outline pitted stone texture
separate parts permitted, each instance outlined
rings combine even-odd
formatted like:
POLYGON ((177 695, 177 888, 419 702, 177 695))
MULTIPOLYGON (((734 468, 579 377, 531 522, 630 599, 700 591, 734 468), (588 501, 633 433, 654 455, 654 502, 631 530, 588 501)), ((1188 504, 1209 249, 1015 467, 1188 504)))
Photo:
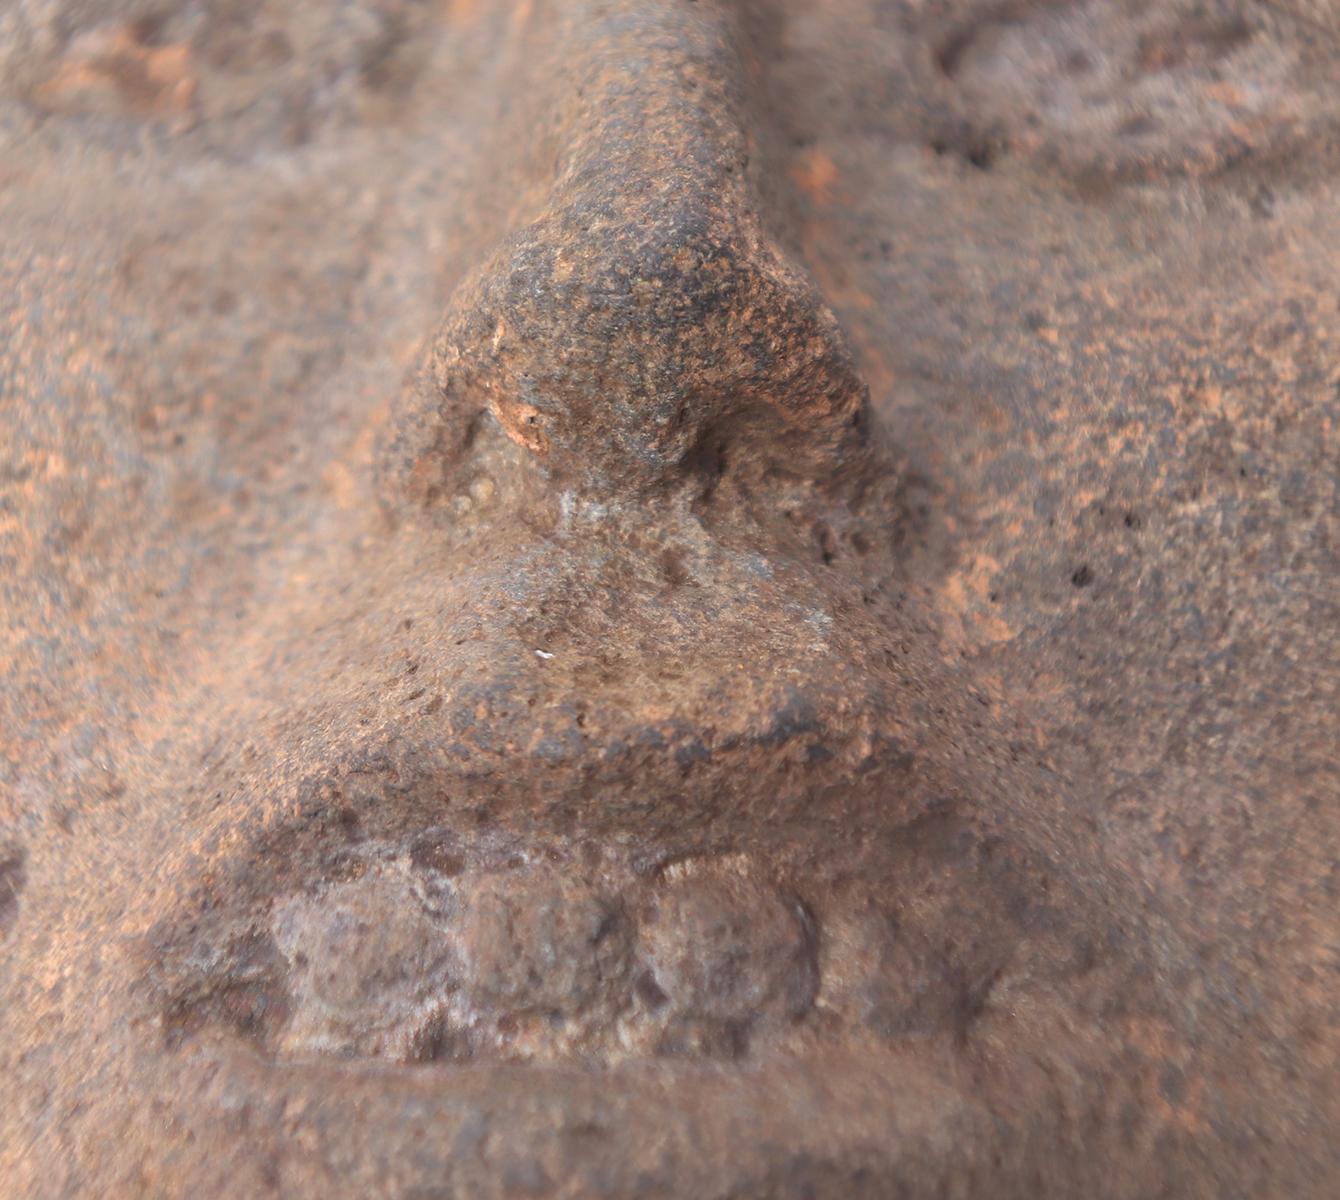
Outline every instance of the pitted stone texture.
POLYGON ((629 999, 632 929, 619 897, 579 877, 571 868, 541 863, 497 872, 482 873, 462 882, 463 901, 458 928, 466 1010, 486 1053, 491 1045, 504 1054, 525 1058, 563 1056, 565 1045, 580 1045, 608 1032, 629 999))
POLYGON ((1312 33, 1269 6, 1238 1, 1213 6, 1190 0, 1150 5, 1125 0, 1088 0, 1079 4, 974 4, 937 50, 938 65, 955 86, 976 133, 976 144, 1055 160, 1083 183, 1110 180, 1147 181, 1171 174, 1203 175, 1236 166, 1250 159, 1272 159, 1296 151, 1304 139, 1331 136, 1340 128, 1340 100, 1333 86, 1334 37, 1322 34, 1327 50, 1309 46, 1312 33))
POLYGON ((623 10, 575 7, 558 20, 561 36, 581 51, 556 71, 554 107, 535 114, 557 147, 542 213, 506 237, 454 296, 424 376, 395 412, 381 466, 392 503, 430 504, 443 492, 443 475, 465 471, 484 411, 533 456, 555 487, 571 487, 609 501, 688 486, 709 494, 722 473, 778 491, 798 484, 852 492, 868 455, 867 393, 835 318, 805 273, 767 232, 749 176, 751 132, 742 94, 734 22, 719 8, 649 5, 623 10))
POLYGON ((464 0, 414 6, 409 39, 374 68, 383 0, 177 5, 157 29, 138 0, 23 0, 1 16, 0 225, 0 844, 23 848, 22 890, 0 947, 0 1181, 15 1198, 667 1196, 1186 1200, 1337 1195, 1336 756, 1340 224, 1332 127, 1336 5, 1315 0, 1154 4, 875 0, 464 0), (523 976, 498 963, 472 995, 458 924, 474 887, 507 912, 509 876, 526 894, 523 976), (611 900, 629 916, 628 968, 607 993, 575 983, 592 924, 550 911, 552 896, 611 900), (734 339, 753 289, 785 308, 775 328, 825 338, 815 357, 734 339), (812 921, 818 989, 809 1005, 752 948, 794 955, 793 897, 812 921), (390 404, 404 371, 468 314, 454 396, 428 355, 427 390, 390 404), (513 247, 578 324, 548 328, 499 265, 513 247), (828 424, 825 396, 846 397, 843 342, 872 391, 866 428, 828 424), (348 961, 299 964, 296 929, 326 895, 346 914, 313 941, 348 961), (86 99, 40 108, 15 94, 68 68, 86 99), (677 363, 718 385, 676 430, 677 363), (1046 67, 1078 41, 1096 69, 1057 79, 1046 67), (633 303, 642 277, 662 280, 654 330, 633 303), (605 158, 667 203, 601 181, 605 158), (876 463, 877 417, 896 444, 900 474, 876 463), (843 343, 825 331, 806 276, 842 320, 843 343), (280 64, 274 28, 317 30, 280 64), (53 45, 26 42, 23 21, 50 16, 53 45), (595 1014, 555 1017, 575 988, 595 1014), (746 1038, 729 1019, 757 1002, 746 1038))
POLYGON ((18 918, 21 895, 26 883, 26 856, 20 847, 0 844, 0 938, 5 936, 18 918))
POLYGON ((293 1015, 280 1040, 280 1053, 354 1055, 402 1060, 413 1057, 415 1044, 441 1008, 449 988, 453 986, 451 947, 441 923, 421 908, 401 869, 374 867, 357 878, 330 886, 316 893, 287 897, 276 905, 272 918, 273 938, 287 961, 293 1015))
POLYGON ((642 938, 648 974, 644 984, 662 1029, 660 1050, 671 1053, 744 1054, 755 1037, 783 1032, 810 1009, 818 983, 817 931, 801 903, 749 875, 747 864, 730 859, 722 863, 692 861, 674 865, 650 895, 642 938))
POLYGON ((394 113, 429 58, 441 29, 430 6, 411 0, 295 5, 276 0, 188 0, 168 5, 159 0, 36 0, 9 6, 0 15, 0 99, 8 94, 42 117, 57 115, 91 121, 103 138, 133 143, 132 127, 147 122, 164 126, 193 148, 230 159, 298 149, 331 129, 394 113))

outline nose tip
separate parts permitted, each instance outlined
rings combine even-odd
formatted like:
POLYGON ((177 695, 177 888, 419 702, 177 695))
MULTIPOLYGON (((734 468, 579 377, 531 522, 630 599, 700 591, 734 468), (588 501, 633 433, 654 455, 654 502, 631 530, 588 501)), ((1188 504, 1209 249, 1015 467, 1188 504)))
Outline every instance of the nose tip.
POLYGON ((729 19, 711 7, 691 21, 658 5, 617 21, 589 16, 566 26, 573 66, 565 81, 567 144, 538 217, 513 232, 455 293, 423 379, 394 417, 383 466, 398 500, 421 504, 442 493, 441 477, 484 413, 551 478, 607 499, 667 486, 690 474, 704 447, 757 480, 777 472, 826 483, 847 476, 866 444, 866 390, 835 318, 804 273, 769 235, 748 178, 751 115, 741 87, 729 19))
POLYGON ((744 216, 713 214, 692 232, 661 228, 654 212, 637 212, 612 228, 580 232, 580 207, 542 220, 508 242, 443 328, 435 353, 435 381, 448 406, 485 408, 513 441, 530 451, 556 476, 604 493, 631 492, 672 479, 711 430, 724 430, 732 452, 820 475, 836 469, 864 403, 864 390, 834 319, 808 284, 744 216), (803 434, 804 454, 783 454, 783 446, 797 446, 803 434))

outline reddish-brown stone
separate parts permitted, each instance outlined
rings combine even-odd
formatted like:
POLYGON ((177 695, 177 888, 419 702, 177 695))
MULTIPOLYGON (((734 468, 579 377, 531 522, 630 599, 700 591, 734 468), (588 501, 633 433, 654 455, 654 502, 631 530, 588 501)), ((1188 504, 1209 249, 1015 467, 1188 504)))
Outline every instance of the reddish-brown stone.
POLYGON ((0 1193, 7 1197, 520 1196, 1332 1197, 1340 1185, 1336 942, 1340 333, 1339 16, 1330 2, 607 0, 489 2, 50 0, 0 12, 0 1193))

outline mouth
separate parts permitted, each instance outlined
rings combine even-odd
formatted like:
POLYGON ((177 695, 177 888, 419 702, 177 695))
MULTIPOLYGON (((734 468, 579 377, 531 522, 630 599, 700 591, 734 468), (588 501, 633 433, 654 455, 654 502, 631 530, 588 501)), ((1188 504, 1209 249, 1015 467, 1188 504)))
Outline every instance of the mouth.
POLYGON ((313 1062, 280 1066, 255 1058, 202 1051, 179 1064, 170 1079, 195 1095, 191 1111, 172 1115, 213 1147, 212 1159, 238 1162, 234 1177, 276 1183, 285 1194, 318 1194, 326 1187, 351 1196, 370 1188, 394 1195, 640 1194, 726 1187, 742 1194, 764 1194, 781 1183, 846 1187, 851 1195, 886 1195, 897 1186, 941 1190, 965 1170, 988 1171, 1011 1132, 971 1097, 971 1084, 931 1056, 844 1047, 727 1071, 718 1064, 677 1060, 637 1061, 599 1070, 558 1065, 439 1065, 402 1073, 364 1063, 313 1062), (239 1112, 250 1117, 234 1136, 219 1131, 237 1124, 239 1112))
POLYGON ((293 783, 288 806, 252 813, 166 908, 136 952, 140 1079, 216 1159, 244 1149, 299 1195, 336 1161, 378 1183, 486 1195, 574 1186, 582 1194, 683 1186, 712 1154, 739 1188, 752 1194, 783 1169, 874 1195, 910 1178, 933 1190, 966 1168, 1007 1154, 1011 1124, 999 1091, 1046 1037, 1071 1054, 1075 1015, 1066 994, 1081 980, 1115 969, 1102 944, 1075 951, 1088 907, 1022 838, 1005 837, 978 803, 942 775, 904 756, 844 750, 832 713, 771 730, 764 757, 747 741, 718 746, 699 729, 704 752, 685 765, 672 739, 649 751, 629 728, 606 742, 629 756, 603 780, 559 766, 540 790, 498 774, 426 770, 433 749, 399 740, 350 756, 344 765, 293 783), (270 1115, 229 1133, 237 1109, 270 1115), (631 778, 647 789, 633 805, 631 778))
POLYGON ((371 1182, 485 1195, 565 1187, 624 1195, 655 1184, 680 1190, 713 1156, 712 1187, 726 1175, 747 1192, 786 1170, 874 1194, 910 1177, 936 1188, 963 1170, 965 1158, 989 1160, 1009 1131, 981 1096, 995 1044, 1021 1002, 1044 1004, 1090 965, 1076 962, 1053 903, 1030 894, 1011 852, 995 845, 968 813, 950 805, 840 839, 710 826, 679 839, 520 833, 505 818, 480 825, 473 813, 391 835, 388 820, 349 815, 350 789, 325 788, 333 813, 259 834, 239 857, 212 866, 193 906, 170 913, 148 936, 136 991, 145 1010, 140 1079, 214 1160, 258 1159, 296 1195, 339 1161, 371 1182), (244 1130, 231 1124, 239 1110, 253 1114, 244 1130))

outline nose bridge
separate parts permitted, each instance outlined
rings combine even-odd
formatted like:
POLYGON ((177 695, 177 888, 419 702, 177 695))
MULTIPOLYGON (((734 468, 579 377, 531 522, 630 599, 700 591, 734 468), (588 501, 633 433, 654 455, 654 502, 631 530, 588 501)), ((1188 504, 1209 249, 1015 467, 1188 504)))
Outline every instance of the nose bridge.
POLYGON ((760 478, 777 466, 823 484, 846 477, 866 447, 866 391, 836 320, 805 274, 769 235, 748 179, 752 121, 729 14, 715 4, 580 5, 567 8, 553 31, 566 67, 552 84, 562 145, 539 217, 509 234, 452 299, 421 386, 393 417, 385 464, 390 476, 418 482, 450 470, 448 449, 484 413, 545 472, 608 500, 674 485, 707 437, 731 442, 724 454, 760 478))
POLYGON ((747 162, 749 136, 731 13, 710 2, 689 15, 682 5, 657 3, 633 7, 580 5, 569 7, 562 36, 572 48, 570 73, 563 83, 571 107, 570 126, 581 134, 569 139, 563 159, 566 167, 559 182, 580 181, 602 190, 622 188, 642 175, 664 190, 730 189, 733 176, 738 191, 747 162))

